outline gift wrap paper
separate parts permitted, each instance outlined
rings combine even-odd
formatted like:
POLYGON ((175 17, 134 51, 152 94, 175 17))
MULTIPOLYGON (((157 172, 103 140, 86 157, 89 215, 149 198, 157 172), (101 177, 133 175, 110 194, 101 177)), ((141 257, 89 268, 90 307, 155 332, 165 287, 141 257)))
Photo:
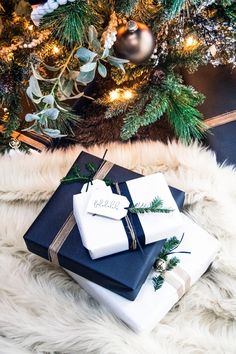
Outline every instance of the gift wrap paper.
POLYGON ((151 271, 141 289, 136 299, 132 302, 106 289, 71 272, 69 273, 79 285, 85 289, 88 293, 109 309, 122 320, 127 324, 136 332, 151 331, 155 326, 168 312, 188 288, 194 284, 209 267, 216 255, 219 248, 219 242, 190 219, 186 216, 182 214, 185 230, 184 237, 180 245, 175 251, 190 251, 192 254, 173 254, 180 259, 179 265, 171 271, 165 273, 174 278, 177 285, 176 288, 165 280, 162 287, 155 292, 152 281, 153 276, 158 275, 155 271, 151 271), (178 292, 181 288, 182 292, 178 292))
MULTIPOLYGON (((160 251, 163 241, 147 245, 143 251, 138 250, 134 252, 125 252, 95 260, 92 260, 86 248, 83 246, 76 222, 73 217, 73 195, 78 194, 81 190, 84 184, 79 182, 68 184, 61 184, 51 198, 37 218, 26 233, 24 237, 27 247, 31 252, 84 277, 116 293, 129 299, 134 300, 147 277, 150 270, 157 255, 160 251)), ((111 181, 121 182, 140 177, 140 175, 119 166, 107 162, 107 176, 111 181)), ((89 174, 85 167, 87 163, 94 163, 98 169, 102 160, 90 154, 82 152, 77 159, 74 166, 80 167, 82 174, 89 174)), ((184 200, 184 193, 172 187, 171 192, 175 199, 179 208, 182 208, 184 200)), ((71 171, 67 174, 70 175, 71 171)))
MULTIPOLYGON (((155 213, 133 214, 128 212, 128 217, 138 239, 142 246, 176 235, 177 237, 182 231, 182 219, 176 203, 162 173, 156 173, 151 175, 134 179, 125 183, 120 183, 118 186, 122 196, 126 196, 130 203, 130 206, 143 203, 149 205, 155 197, 159 197, 163 202, 163 207, 174 210, 168 213, 155 213)), ((83 244, 88 250, 92 259, 98 258, 120 252, 125 251, 129 249, 129 244, 128 239, 129 229, 125 228, 122 220, 116 220, 106 217, 92 214, 86 211, 88 204, 93 192, 88 190, 88 193, 81 193, 74 196, 73 207, 74 215, 79 229, 83 244)), ((114 187, 105 187, 101 191, 101 196, 105 193, 114 191, 114 187)))

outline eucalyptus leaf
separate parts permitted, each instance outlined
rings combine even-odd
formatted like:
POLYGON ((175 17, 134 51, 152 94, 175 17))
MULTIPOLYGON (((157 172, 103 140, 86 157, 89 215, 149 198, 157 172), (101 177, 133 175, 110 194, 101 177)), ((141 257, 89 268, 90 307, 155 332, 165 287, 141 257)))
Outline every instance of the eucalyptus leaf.
POLYGON ((36 120, 40 120, 40 116, 36 115, 38 114, 33 114, 29 113, 27 115, 26 113, 25 120, 27 122, 31 122, 36 120))
POLYGON ((45 67, 47 69, 50 71, 54 72, 58 71, 63 67, 61 66, 57 67, 51 66, 43 62, 42 63, 45 67))
POLYGON ((95 70, 88 72, 80 72, 79 76, 77 77, 76 81, 81 83, 83 84, 87 84, 92 81, 93 81, 93 80, 95 76, 95 70))
POLYGON ((43 102, 48 104, 53 105, 55 100, 54 96, 51 94, 44 96, 42 100, 43 102))
POLYGON ((36 79, 41 81, 52 82, 52 83, 57 81, 57 78, 47 79, 43 78, 39 72, 37 71, 33 65, 32 63, 31 66, 31 67, 33 75, 36 79))
POLYGON ((119 64, 117 63, 122 64, 129 63, 129 60, 121 58, 116 57, 109 55, 107 58, 107 60, 111 63, 115 63, 119 64))
POLYGON ((53 138, 56 138, 65 137, 66 135, 61 134, 60 130, 56 129, 48 128, 44 128, 46 129, 43 129, 44 134, 45 134, 53 138))
POLYGON ((97 55, 97 53, 93 52, 86 48, 83 47, 78 49, 75 55, 75 57, 80 58, 78 59, 86 63, 89 62, 91 62, 97 55))
POLYGON ((29 83, 29 87, 32 93, 37 97, 43 97, 43 94, 42 93, 37 79, 32 75, 30 78, 29 83))
POLYGON ((84 92, 82 92, 78 94, 70 97, 66 97, 65 100, 77 99, 83 96, 84 96, 84 92))
POLYGON ((73 80, 69 80, 71 81, 67 81, 65 85, 63 87, 63 93, 68 99, 71 95, 73 90, 74 83, 73 80))
POLYGON ((89 42, 90 46, 95 49, 95 50, 99 52, 100 51, 102 47, 101 48, 101 43, 99 41, 97 37, 98 37, 98 34, 96 28, 92 25, 90 26, 89 27, 88 34, 89 42))
POLYGON ((37 104, 39 104, 41 102, 42 98, 43 97, 37 98, 36 99, 33 95, 32 91, 30 87, 29 86, 26 90, 26 93, 28 96, 32 101, 33 102, 37 104))
POLYGON ((110 53, 109 48, 105 48, 104 50, 101 58, 104 59, 108 57, 109 55, 109 51, 110 53))
POLYGON ((84 64, 84 65, 80 67, 80 71, 83 72, 89 72, 95 70, 97 65, 97 62, 90 62, 86 64, 84 64))
POLYGON ((46 110, 45 110, 43 114, 43 116, 47 118, 52 120, 56 120, 57 119, 59 114, 59 110, 56 108, 50 108, 46 110))
POLYGON ((100 75, 104 78, 107 76, 107 70, 105 66, 100 62, 98 62, 98 71, 100 75))

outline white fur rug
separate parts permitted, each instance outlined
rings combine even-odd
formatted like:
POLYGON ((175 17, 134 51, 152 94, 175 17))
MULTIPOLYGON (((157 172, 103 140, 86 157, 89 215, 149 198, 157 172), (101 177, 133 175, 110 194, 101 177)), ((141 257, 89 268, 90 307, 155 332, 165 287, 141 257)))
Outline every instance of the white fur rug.
MULTIPOLYGON (((80 151, 81 146, 65 151, 27 155, 4 156, 0 158, 0 218, 1 222, 0 235, 0 354, 27 354, 32 353, 75 354, 79 353, 120 354, 181 354, 190 353, 225 354, 236 353, 236 171, 231 167, 218 167, 214 155, 195 144, 189 147, 174 142, 166 146, 158 142, 145 142, 133 144, 110 144, 107 159, 136 171, 146 174, 163 170, 170 184, 186 191, 186 209, 192 218, 221 241, 221 250, 210 271, 202 277, 150 334, 137 335, 127 328, 124 324, 91 298, 61 270, 27 251, 22 236, 50 197, 80 151)), ((105 146, 88 149, 101 157, 105 146)))

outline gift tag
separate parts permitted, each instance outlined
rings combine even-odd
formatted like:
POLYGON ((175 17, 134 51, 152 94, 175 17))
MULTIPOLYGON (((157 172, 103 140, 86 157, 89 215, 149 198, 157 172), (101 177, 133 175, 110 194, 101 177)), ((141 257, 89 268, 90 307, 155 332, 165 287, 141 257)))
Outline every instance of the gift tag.
POLYGON ((119 220, 127 215, 128 210, 126 209, 129 205, 130 204, 128 200, 125 196, 122 196, 117 194, 113 194, 110 190, 106 191, 102 190, 97 190, 92 193, 88 203, 87 212, 90 213, 110 218, 117 220, 119 220))
POLYGON ((81 190, 81 193, 87 192, 89 191, 90 192, 95 190, 106 189, 107 187, 105 182, 101 180, 96 179, 91 182, 84 184, 81 190))

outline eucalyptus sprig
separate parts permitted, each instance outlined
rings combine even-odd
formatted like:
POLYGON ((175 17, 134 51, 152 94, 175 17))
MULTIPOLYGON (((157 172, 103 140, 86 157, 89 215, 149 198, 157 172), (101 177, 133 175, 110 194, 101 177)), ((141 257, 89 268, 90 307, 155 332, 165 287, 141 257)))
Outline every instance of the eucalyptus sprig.
POLYGON ((161 198, 157 197, 155 197, 149 205, 145 204, 136 203, 133 207, 128 208, 129 212, 137 214, 150 213, 169 213, 175 210, 172 209, 163 207, 163 201, 161 198))
POLYGON ((107 76, 107 67, 103 64, 107 63, 120 69, 125 73, 124 64, 129 63, 129 60, 115 57, 111 55, 109 48, 104 48, 98 38, 98 34, 96 28, 91 25, 88 31, 88 48, 82 47, 78 49, 75 55, 81 63, 79 75, 77 76, 76 81, 81 84, 87 84, 92 81, 95 77, 97 69, 100 76, 104 78, 107 76))

